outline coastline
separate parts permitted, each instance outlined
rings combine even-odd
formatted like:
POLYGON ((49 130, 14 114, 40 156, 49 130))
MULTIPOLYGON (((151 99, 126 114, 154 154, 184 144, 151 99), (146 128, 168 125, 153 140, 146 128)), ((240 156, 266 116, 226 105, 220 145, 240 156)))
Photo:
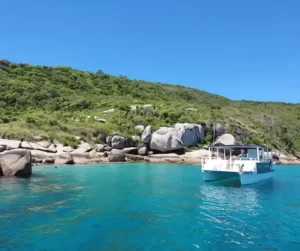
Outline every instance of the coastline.
MULTIPOLYGON (((204 148, 191 151, 183 149, 177 149, 167 152, 153 152, 151 148, 147 145, 134 146, 120 147, 120 144, 100 144, 92 145, 83 141, 75 150, 69 146, 65 146, 57 142, 47 142, 49 141, 33 142, 4 139, 0 139, 0 176, 16 176, 27 177, 31 175, 35 165, 49 165, 53 166, 68 165, 84 165, 99 164, 122 163, 146 163, 169 164, 177 164, 196 165, 200 167, 203 159, 209 157, 214 157, 214 153, 204 148)), ((281 153, 278 150, 273 153, 273 163, 277 165, 300 165, 300 157, 281 153)))

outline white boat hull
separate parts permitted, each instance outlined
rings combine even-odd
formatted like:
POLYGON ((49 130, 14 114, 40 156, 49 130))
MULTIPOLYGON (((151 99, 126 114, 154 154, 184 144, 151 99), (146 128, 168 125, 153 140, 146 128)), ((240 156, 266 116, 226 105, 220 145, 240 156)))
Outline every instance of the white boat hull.
POLYGON ((203 181, 207 182, 212 181, 216 181, 220 180, 229 179, 234 177, 238 177, 238 173, 234 172, 230 172, 214 171, 205 171, 203 172, 202 173, 203 177, 203 181))
POLYGON ((239 175, 241 184, 244 185, 252 184, 257 182, 269 179, 273 177, 273 170, 272 172, 268 172, 259 174, 255 173, 251 174, 247 174, 243 173, 239 175))
POLYGON ((269 179, 273 177, 273 172, 268 172, 259 174, 255 173, 242 173, 232 172, 212 171, 204 171, 203 173, 202 171, 203 177, 203 181, 207 182, 212 181, 216 181, 225 180, 233 178, 239 179, 242 186, 243 185, 247 185, 255 183, 261 181, 269 179))

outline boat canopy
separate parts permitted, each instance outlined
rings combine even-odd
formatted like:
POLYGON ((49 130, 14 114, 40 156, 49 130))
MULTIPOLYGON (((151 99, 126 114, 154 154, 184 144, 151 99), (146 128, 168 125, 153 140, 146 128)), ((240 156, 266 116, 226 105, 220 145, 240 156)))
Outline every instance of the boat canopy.
POLYGON ((261 150, 264 149, 266 151, 271 151, 271 149, 267 147, 262 146, 254 144, 242 144, 226 145, 220 144, 216 144, 214 145, 210 145, 209 148, 220 149, 257 149, 261 150))

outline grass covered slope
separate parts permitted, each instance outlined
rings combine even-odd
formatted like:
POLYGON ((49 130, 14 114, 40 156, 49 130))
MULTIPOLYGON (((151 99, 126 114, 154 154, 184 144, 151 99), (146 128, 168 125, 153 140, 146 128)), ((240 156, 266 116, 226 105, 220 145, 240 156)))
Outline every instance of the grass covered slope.
MULTIPOLYGON (((75 70, 69 67, 58 67, 36 66, 25 64, 16 64, 2 59, 0 63, 0 135, 10 134, 11 138, 22 138, 31 139, 38 134, 53 139, 57 139, 67 145, 77 146, 78 136, 89 142, 97 142, 101 136, 115 132, 123 133, 127 138, 138 133, 133 126, 140 124, 151 124, 154 130, 162 126, 171 126, 177 122, 204 123, 209 124, 214 122, 226 125, 226 131, 235 135, 242 135, 244 143, 258 143, 295 153, 300 151, 300 104, 271 103, 244 101, 232 101, 223 97, 195 89, 173 85, 134 80, 129 79, 123 76, 117 77, 100 72, 94 73, 75 70), (106 119, 106 123, 99 123, 96 119, 106 119), (116 109, 112 112, 101 113, 110 109, 116 109), (133 105, 137 105, 136 110, 129 108, 133 105), (187 108, 194 108, 196 111, 187 111, 187 108), (153 106, 142 108, 147 104, 151 104, 153 106)), ((206 138, 208 144, 212 139, 212 130, 208 130, 206 138)))

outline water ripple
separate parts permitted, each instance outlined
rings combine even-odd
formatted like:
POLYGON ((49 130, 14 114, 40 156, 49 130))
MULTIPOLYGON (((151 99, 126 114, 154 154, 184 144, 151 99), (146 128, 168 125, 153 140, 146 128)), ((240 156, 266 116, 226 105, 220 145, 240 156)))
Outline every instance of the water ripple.
POLYGON ((282 166, 275 173, 274 181, 257 186, 243 187, 228 184, 223 186, 204 184, 197 166, 139 164, 123 165, 97 165, 78 168, 65 166, 57 169, 36 167, 37 174, 30 179, 0 179, 0 241, 2 250, 199 250, 238 250, 242 249, 259 250, 300 250, 300 184, 296 178, 300 175, 300 169, 282 166))

